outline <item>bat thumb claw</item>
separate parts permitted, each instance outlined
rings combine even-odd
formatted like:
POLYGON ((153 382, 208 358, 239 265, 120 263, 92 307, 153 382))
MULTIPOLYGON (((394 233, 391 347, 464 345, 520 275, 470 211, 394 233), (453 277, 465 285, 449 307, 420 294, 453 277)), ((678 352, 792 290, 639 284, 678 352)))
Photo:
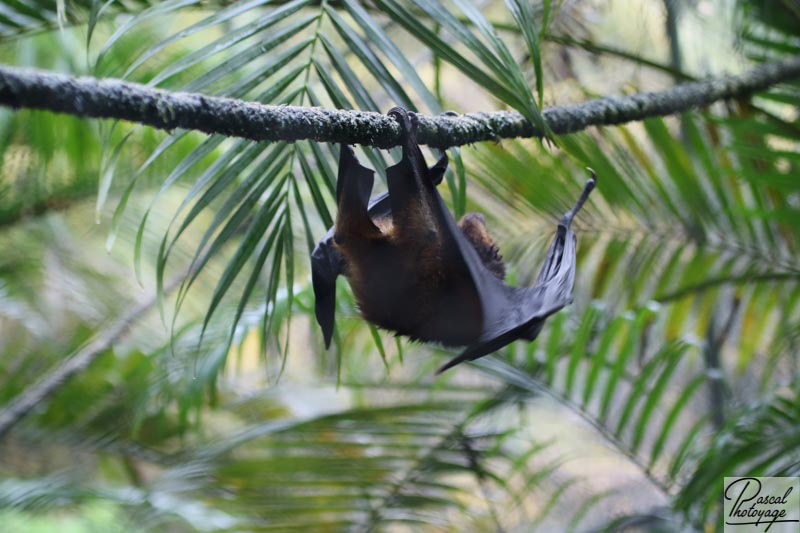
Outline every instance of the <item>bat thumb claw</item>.
POLYGON ((588 188, 592 189, 596 186, 597 180, 596 172, 590 167, 585 167, 586 169, 590 174, 590 178, 588 179, 585 187, 588 188))
POLYGON ((588 199, 590 194, 597 184, 597 179, 595 171, 591 167, 586 167, 590 174, 590 178, 588 179, 578 200, 571 210, 566 213, 561 219, 560 224, 568 228, 574 217, 580 210, 588 199))

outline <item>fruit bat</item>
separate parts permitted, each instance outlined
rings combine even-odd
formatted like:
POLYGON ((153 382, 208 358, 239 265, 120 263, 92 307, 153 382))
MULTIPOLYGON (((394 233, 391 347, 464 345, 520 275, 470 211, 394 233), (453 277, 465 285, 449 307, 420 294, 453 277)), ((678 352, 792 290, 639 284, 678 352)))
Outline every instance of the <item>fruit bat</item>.
POLYGON ((467 360, 473 360, 495 351, 518 339, 535 340, 547 317, 571 303, 575 272, 576 236, 570 228, 572 219, 586 201, 596 182, 593 172, 576 204, 562 217, 536 284, 532 287, 512 287, 504 283, 505 269, 498 247, 489 234, 482 214, 468 213, 457 224, 437 190, 448 164, 446 153, 429 169, 416 140, 417 116, 401 108, 394 108, 388 112, 400 125, 402 133, 402 160, 387 169, 388 192, 370 199, 375 173, 359 164, 351 146, 341 145, 336 195, 338 209, 336 222, 312 252, 312 280, 315 297, 315 315, 322 330, 326 347, 330 346, 334 325, 336 279, 340 273, 347 276, 362 316, 377 326, 418 341, 467 347, 462 353, 441 367, 439 373, 467 360))

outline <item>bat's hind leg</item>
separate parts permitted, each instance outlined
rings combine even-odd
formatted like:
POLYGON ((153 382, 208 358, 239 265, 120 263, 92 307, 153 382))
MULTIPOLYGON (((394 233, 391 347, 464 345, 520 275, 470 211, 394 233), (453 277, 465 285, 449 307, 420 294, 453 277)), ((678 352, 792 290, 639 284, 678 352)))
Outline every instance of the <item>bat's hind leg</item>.
POLYGON ((342 144, 341 149, 337 182, 337 203, 338 211, 336 225, 335 239, 339 244, 352 235, 365 236, 379 231, 368 214, 368 204, 374 181, 374 172, 359 163, 351 146, 342 144))

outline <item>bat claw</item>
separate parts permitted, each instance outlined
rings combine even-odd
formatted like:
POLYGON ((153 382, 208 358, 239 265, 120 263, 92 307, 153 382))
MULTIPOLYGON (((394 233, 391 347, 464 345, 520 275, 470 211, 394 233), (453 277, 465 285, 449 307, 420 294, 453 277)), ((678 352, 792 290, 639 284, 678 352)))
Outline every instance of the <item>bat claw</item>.
POLYGON ((597 180, 596 172, 590 167, 585 167, 588 172, 590 173, 590 177, 587 181, 586 187, 590 187, 593 188, 596 186, 597 180))
POLYGON ((388 111, 387 115, 395 119, 401 129, 403 136, 406 136, 415 130, 417 118, 415 114, 401 107, 394 107, 388 111))
POLYGON ((574 217, 580 210, 588 199, 590 194, 597 184, 597 179, 595 171, 591 167, 586 167, 590 174, 590 178, 588 179, 578 200, 574 206, 562 218, 560 222, 561 226, 569 227, 574 217))

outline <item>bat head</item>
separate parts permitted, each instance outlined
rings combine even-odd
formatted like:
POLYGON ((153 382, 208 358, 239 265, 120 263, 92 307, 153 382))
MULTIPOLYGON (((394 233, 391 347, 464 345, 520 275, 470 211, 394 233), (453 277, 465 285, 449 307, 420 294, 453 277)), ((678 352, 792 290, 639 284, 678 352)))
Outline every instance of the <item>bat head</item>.
POLYGON ((484 266, 496 277, 504 281, 506 272, 502 256, 497 245, 489 233, 486 223, 485 217, 479 213, 466 213, 459 222, 458 225, 464 235, 476 250, 484 266))

